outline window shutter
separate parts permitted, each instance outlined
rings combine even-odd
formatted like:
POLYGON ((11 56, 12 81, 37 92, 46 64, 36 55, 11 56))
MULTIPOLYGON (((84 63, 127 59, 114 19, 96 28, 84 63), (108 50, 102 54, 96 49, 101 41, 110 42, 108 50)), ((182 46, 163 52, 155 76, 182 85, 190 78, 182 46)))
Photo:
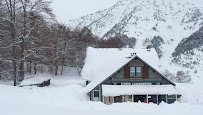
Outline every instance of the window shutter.
POLYGON ((125 79, 129 79, 130 77, 130 67, 129 66, 125 66, 124 69, 124 77, 125 79))
POLYGON ((148 70, 148 66, 146 65, 145 64, 142 70, 143 78, 145 79, 149 78, 149 76, 148 73, 149 75, 148 70))

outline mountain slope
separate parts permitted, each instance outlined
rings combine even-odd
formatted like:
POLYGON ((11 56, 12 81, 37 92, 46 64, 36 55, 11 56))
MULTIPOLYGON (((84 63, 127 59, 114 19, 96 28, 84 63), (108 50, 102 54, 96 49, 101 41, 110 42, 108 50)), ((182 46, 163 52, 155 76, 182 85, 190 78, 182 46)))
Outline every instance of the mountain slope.
POLYGON ((73 28, 82 28, 85 26, 92 30, 93 33, 98 36, 102 39, 107 39, 114 36, 127 36, 128 38, 132 38, 136 39, 135 48, 146 48, 147 46, 151 46, 155 48, 160 59, 164 66, 169 63, 175 58, 172 54, 178 46, 182 39, 188 37, 200 29, 203 25, 203 6, 202 0, 122 0, 110 8, 97 12, 94 14, 87 15, 75 20, 70 20, 68 25, 73 28))
POLYGON ((203 24, 203 7, 201 4, 201 0, 195 0, 191 1, 183 0, 175 1, 177 0, 122 0, 110 8, 85 16, 84 16, 79 19, 69 21, 68 25, 74 28, 82 28, 85 26, 92 30, 93 33, 101 38, 105 38, 107 39, 118 34, 125 35, 129 37, 133 37, 137 39, 136 47, 141 48, 146 46, 143 42, 146 38, 151 39, 155 36, 159 36, 163 38, 165 42, 169 44, 173 44, 175 46, 171 46, 175 51, 175 48, 178 44, 183 38, 187 37, 199 29, 203 24))
POLYGON ((174 57, 173 62, 180 65, 185 66, 183 67, 195 68, 200 67, 198 68, 203 68, 203 27, 196 32, 187 38, 184 38, 179 44, 175 50, 172 55, 174 57))
POLYGON ((203 25, 202 20, 203 20, 202 11, 203 13, 203 8, 201 6, 197 7, 198 6, 188 2, 187 1, 187 0, 182 1, 168 0, 124 0, 120 1, 115 5, 110 8, 96 13, 81 17, 80 19, 72 20, 69 23, 69 25, 76 26, 79 28, 86 26, 92 29, 93 33, 101 37, 107 37, 111 34, 120 33, 126 34, 130 37, 135 37, 144 36, 142 32, 151 31, 153 27, 157 33, 160 33, 156 31, 161 31, 161 29, 170 30, 170 29, 175 30, 178 25, 180 25, 183 27, 180 29, 195 29, 196 25, 198 26, 203 25), (108 32, 114 30, 114 33, 112 32, 108 33, 108 32))

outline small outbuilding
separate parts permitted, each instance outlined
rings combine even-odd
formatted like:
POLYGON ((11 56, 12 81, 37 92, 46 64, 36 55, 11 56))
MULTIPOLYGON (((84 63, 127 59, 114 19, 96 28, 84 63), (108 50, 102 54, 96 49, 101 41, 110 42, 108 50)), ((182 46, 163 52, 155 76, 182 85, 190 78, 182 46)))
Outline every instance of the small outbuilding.
POLYGON ((38 77, 30 77, 26 79, 25 79, 21 82, 20 87, 29 86, 33 86, 42 87, 49 86, 51 81, 51 78, 47 77, 40 77, 36 76, 38 77))

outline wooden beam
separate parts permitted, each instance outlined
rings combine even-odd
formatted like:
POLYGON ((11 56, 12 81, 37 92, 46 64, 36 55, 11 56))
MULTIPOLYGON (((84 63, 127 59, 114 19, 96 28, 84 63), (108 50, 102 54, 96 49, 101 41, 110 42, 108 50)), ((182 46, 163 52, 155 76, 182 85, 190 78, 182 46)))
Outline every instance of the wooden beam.
POLYGON ((134 95, 132 95, 132 102, 134 102, 134 95))
POLYGON ((158 93, 157 95, 157 105, 158 103, 158 93))
POLYGON ((177 95, 175 95, 176 99, 177 102, 177 95))

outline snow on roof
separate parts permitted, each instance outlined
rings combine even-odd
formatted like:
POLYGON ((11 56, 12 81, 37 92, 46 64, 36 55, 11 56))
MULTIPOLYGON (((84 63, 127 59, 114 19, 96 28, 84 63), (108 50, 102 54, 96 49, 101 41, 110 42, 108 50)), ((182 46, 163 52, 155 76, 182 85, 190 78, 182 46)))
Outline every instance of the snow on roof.
POLYGON ((147 94, 167 94, 169 95, 178 94, 177 90, 173 87, 175 86, 169 85, 102 85, 102 95, 105 96, 112 96, 129 95, 136 94, 140 95, 147 94))
POLYGON ((50 75, 43 75, 37 74, 39 75, 32 75, 28 77, 28 78, 23 80, 20 84, 20 86, 26 86, 30 85, 43 83, 43 82, 48 80, 52 78, 51 77, 50 75))
POLYGON ((155 50, 156 49, 150 49, 150 51, 146 49, 140 49, 124 48, 120 49, 116 48, 94 48, 91 47, 87 48, 87 53, 85 61, 85 64, 82 70, 81 74, 84 79, 91 81, 87 86, 86 89, 88 93, 104 80, 107 78, 119 69, 128 62, 133 59, 133 57, 131 58, 127 58, 131 56, 131 53, 137 53, 135 54, 139 57, 154 68, 158 68, 159 63, 159 59, 155 50))

